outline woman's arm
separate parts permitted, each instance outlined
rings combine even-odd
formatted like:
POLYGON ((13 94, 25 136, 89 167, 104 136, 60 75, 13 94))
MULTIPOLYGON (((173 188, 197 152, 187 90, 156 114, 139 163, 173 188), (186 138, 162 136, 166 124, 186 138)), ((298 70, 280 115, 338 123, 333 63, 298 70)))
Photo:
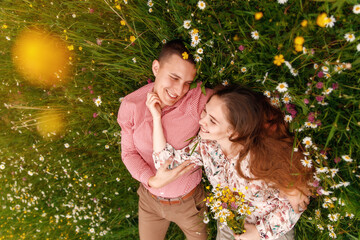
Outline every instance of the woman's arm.
POLYGON ((179 150, 175 150, 171 145, 166 143, 161 120, 161 115, 160 100, 157 94, 152 92, 153 93, 148 93, 147 98, 146 104, 153 117, 153 157, 156 169, 160 169, 160 168, 166 161, 167 165, 167 168, 170 169, 174 168, 186 161, 189 160, 197 165, 202 165, 202 161, 199 149, 197 138, 193 141, 187 146, 183 149, 179 150), (172 162, 169 165, 168 159, 172 158, 172 162))

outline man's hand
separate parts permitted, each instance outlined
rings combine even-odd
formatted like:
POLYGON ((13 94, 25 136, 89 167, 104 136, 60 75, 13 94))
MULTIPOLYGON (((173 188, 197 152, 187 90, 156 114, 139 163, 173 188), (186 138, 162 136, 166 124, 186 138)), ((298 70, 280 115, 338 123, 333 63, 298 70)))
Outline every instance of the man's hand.
POLYGON ((156 175, 151 177, 150 178, 148 182, 148 186, 155 188, 160 188, 172 182, 177 179, 177 178, 194 169, 197 166, 194 164, 192 164, 188 161, 186 161, 180 165, 175 168, 170 170, 168 169, 168 165, 172 163, 172 159, 168 159, 157 171, 156 175))
POLYGON ((234 234, 235 240, 260 240, 260 235, 255 225, 254 224, 250 224, 246 223, 245 222, 244 227, 246 231, 246 232, 240 235, 238 235, 234 234))
POLYGON ((296 213, 299 213, 305 211, 307 208, 308 203, 309 205, 310 199, 311 192, 307 189, 304 190, 305 195, 300 191, 296 189, 289 191, 280 191, 279 197, 286 198, 290 203, 290 204, 296 213))
POLYGON ((161 103, 160 99, 156 93, 152 92, 151 92, 147 94, 147 98, 146 105, 151 113, 154 119, 158 119, 161 118, 161 106, 160 108, 161 103))

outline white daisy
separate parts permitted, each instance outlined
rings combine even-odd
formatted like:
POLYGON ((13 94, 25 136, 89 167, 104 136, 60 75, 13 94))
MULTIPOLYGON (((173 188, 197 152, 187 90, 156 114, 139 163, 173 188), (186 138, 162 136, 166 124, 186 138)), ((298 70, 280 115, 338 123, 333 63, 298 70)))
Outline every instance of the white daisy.
POLYGON ((282 99, 283 103, 287 104, 290 103, 290 102, 292 99, 290 95, 289 94, 285 94, 282 99))
POLYGON ((351 162, 354 160, 352 159, 347 155, 343 155, 342 158, 344 160, 347 162, 351 162))
POLYGON ((328 173, 329 171, 327 167, 322 167, 320 168, 316 168, 316 172, 319 173, 328 173))
POLYGON ((353 6, 353 11, 355 14, 359 14, 360 12, 360 4, 357 4, 353 6))
POLYGON ((109 149, 109 145, 105 145, 105 149, 109 149))
POLYGON ((323 231, 324 229, 322 225, 318 224, 317 226, 319 230, 323 231))
POLYGON ((67 143, 65 143, 64 146, 65 148, 69 148, 70 145, 67 143))
POLYGON ((344 37, 348 42, 353 42, 355 39, 355 35, 351 33, 346 33, 344 37))
POLYGON ((254 30, 256 31, 251 32, 251 35, 253 39, 258 40, 259 39, 259 35, 258 31, 254 30))
POLYGON ((136 58, 134 58, 136 57, 132 58, 132 60, 135 64, 136 62, 136 58))
POLYGON ((288 0, 278 0, 276 1, 280 4, 284 4, 288 2, 288 0))
POLYGON ((242 73, 244 73, 248 70, 247 69, 246 67, 242 67, 241 70, 242 73))
POLYGON ((284 119, 286 122, 291 122, 293 119, 291 115, 286 115, 284 119))
POLYGON ((5 164, 1 164, 0 167, 1 170, 5 169, 5 164))
POLYGON ((199 36, 197 35, 192 35, 191 37, 192 45, 194 43, 195 46, 199 44, 201 40, 199 36))
POLYGON ((318 69, 318 64, 315 63, 314 65, 314 69, 318 69))
POLYGON ((357 46, 357 51, 360 51, 360 42, 357 46))
POLYGON ((326 66, 323 66, 321 67, 324 72, 328 72, 329 70, 330 69, 326 66))
POLYGON ((333 232, 334 231, 334 227, 333 226, 328 224, 327 227, 330 232, 333 232))
POLYGON ((333 232, 329 232, 329 235, 330 237, 335 239, 336 238, 337 238, 336 234, 333 232))
POLYGON ((202 48, 198 48, 197 51, 198 54, 203 54, 203 49, 202 48))
POLYGON ((308 148, 313 144, 311 138, 309 137, 305 137, 302 142, 305 146, 305 148, 308 148))
POLYGON ((270 91, 266 90, 264 93, 264 95, 268 97, 269 99, 271 95, 270 92, 270 91))
POLYGON ((333 90, 333 88, 329 88, 327 89, 322 93, 325 95, 326 95, 330 94, 333 90))
POLYGON ((340 169, 334 168, 330 169, 329 169, 332 177, 336 176, 335 175, 339 170, 340 169))
POLYGON ((297 76, 298 75, 298 71, 292 68, 291 67, 290 71, 293 76, 297 76))
POLYGON ((89 187, 91 187, 93 185, 90 183, 85 184, 89 187))
POLYGON ((199 1, 197 5, 199 8, 199 9, 204 10, 206 6, 205 2, 203 1, 199 1))
POLYGON ((186 29, 190 29, 191 25, 191 20, 185 20, 183 24, 183 27, 186 29))
POLYGON ((270 103, 275 106, 279 106, 280 104, 279 98, 271 98, 270 103))
POLYGON ((198 62, 202 60, 202 57, 201 57, 197 54, 194 55, 194 59, 197 63, 198 62))
POLYGON ((279 92, 286 92, 288 89, 288 84, 285 82, 281 83, 280 82, 276 88, 279 92))
POLYGON ((101 98, 99 95, 97 99, 94 100, 96 101, 94 101, 96 106, 99 107, 101 104, 102 103, 101 98))
POLYGON ((335 16, 332 16, 326 19, 327 23, 326 22, 325 26, 328 27, 332 28, 334 25, 336 21, 337 20, 333 17, 335 16))
POLYGON ((153 3, 152 0, 149 0, 147 4, 150 8, 153 7, 153 3))
POLYGON ((222 83, 222 85, 227 86, 229 84, 228 81, 229 80, 224 80, 222 83))
POLYGON ((311 168, 312 166, 312 160, 311 159, 307 159, 307 157, 303 157, 305 158, 300 160, 302 165, 305 167, 311 168))

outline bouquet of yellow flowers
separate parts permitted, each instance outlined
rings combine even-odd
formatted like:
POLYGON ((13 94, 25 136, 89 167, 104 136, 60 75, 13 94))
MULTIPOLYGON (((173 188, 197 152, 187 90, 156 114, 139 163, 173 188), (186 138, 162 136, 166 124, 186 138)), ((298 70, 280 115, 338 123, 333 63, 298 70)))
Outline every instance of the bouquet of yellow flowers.
MULTIPOLYGON (((245 199, 245 195, 239 192, 235 188, 231 190, 227 186, 222 189, 218 183, 217 187, 213 188, 210 194, 204 200, 206 203, 206 205, 209 209, 209 213, 215 220, 219 221, 221 225, 225 225, 229 227, 236 234, 240 234, 245 232, 244 225, 246 217, 251 214, 252 209, 253 208, 249 206, 249 202, 245 199)), ((207 214, 204 219, 208 219, 207 214)), ((210 187, 208 186, 205 188, 210 189, 210 187)))

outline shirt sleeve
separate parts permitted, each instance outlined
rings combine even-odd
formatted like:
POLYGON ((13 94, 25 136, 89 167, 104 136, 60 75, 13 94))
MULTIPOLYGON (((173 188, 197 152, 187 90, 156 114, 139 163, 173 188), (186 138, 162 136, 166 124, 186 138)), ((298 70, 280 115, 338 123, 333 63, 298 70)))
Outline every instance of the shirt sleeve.
POLYGON ((148 182, 149 178, 155 175, 150 167, 138 152, 134 144, 133 136, 134 116, 134 107, 124 99, 120 106, 117 120, 121 128, 121 154, 122 160, 130 173, 132 177, 139 181, 148 187, 148 182))
POLYGON ((162 164, 171 157, 173 157, 172 162, 167 168, 171 169, 175 168, 185 161, 189 160, 190 161, 195 164, 199 166, 203 165, 202 161, 202 157, 200 151, 200 139, 201 138, 197 137, 191 141, 191 143, 182 149, 178 150, 174 149, 175 148, 168 143, 167 142, 165 147, 162 151, 157 153, 153 152, 153 156, 154 164, 156 169, 159 169, 162 164))
POLYGON ((274 211, 267 213, 263 218, 258 220, 256 224, 256 227, 259 232, 262 239, 276 239, 280 237, 285 234, 292 229, 300 217, 301 213, 297 214, 292 208, 290 204, 287 200, 275 197, 267 201, 267 204, 270 204, 276 207, 275 208, 274 211))

